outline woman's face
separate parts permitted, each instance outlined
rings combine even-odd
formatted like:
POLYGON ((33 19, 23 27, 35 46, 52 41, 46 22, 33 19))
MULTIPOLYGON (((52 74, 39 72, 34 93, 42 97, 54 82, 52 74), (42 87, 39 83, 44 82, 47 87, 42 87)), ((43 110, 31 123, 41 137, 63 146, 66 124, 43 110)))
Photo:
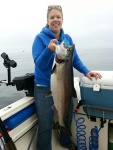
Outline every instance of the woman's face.
POLYGON ((62 14, 59 10, 55 9, 53 9, 49 12, 47 22, 49 26, 49 30, 50 29, 55 33, 60 33, 60 29, 62 28, 63 19, 62 14))

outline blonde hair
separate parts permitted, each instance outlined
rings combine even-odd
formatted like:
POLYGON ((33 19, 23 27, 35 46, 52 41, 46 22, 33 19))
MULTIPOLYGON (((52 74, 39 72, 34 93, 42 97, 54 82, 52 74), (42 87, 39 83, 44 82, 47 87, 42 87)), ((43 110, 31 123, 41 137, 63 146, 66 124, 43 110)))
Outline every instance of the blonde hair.
MULTIPOLYGON (((50 11, 54 9, 59 10, 61 12, 62 16, 63 19, 63 15, 62 8, 60 5, 50 5, 48 6, 47 15, 47 19, 48 19, 50 11)), ((46 26, 49 27, 48 23, 46 23, 46 26)))

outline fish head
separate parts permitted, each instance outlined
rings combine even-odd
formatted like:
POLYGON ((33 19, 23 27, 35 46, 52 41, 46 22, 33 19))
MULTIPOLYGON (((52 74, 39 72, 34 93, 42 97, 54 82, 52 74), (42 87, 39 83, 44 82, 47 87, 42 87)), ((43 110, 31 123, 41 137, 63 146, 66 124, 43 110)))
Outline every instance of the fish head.
POLYGON ((75 47, 74 44, 70 46, 65 46, 64 41, 60 44, 56 45, 56 51, 55 49, 57 57, 57 58, 61 60, 64 60, 71 59, 69 58, 73 56, 73 52, 75 47))
POLYGON ((71 59, 72 59, 74 51, 75 45, 74 44, 72 45, 67 47, 67 55, 66 60, 71 59))

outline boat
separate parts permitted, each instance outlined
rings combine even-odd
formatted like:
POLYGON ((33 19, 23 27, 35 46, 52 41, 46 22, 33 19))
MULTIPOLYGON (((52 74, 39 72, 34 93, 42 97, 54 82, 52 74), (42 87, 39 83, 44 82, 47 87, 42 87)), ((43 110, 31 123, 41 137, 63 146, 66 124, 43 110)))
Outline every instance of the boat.
MULTIPOLYGON (((91 81, 84 76, 81 80, 79 77, 74 77, 74 86, 76 90, 77 94, 77 98, 73 98, 74 105, 73 114, 72 129, 71 127, 72 135, 71 140, 78 146, 78 150, 113 150, 113 135, 112 137, 113 129, 113 104, 112 106, 113 100, 112 92, 113 90, 113 71, 97 71, 102 74, 103 78, 98 81, 94 79, 91 81)), ((8 70, 8 81, 1 81, 1 85, 3 83, 11 85, 15 85, 18 91, 21 90, 25 90, 26 96, 23 98, 5 107, 0 110, 0 150, 36 150, 36 143, 38 128, 38 119, 36 113, 33 94, 33 81, 34 77, 33 74, 26 74, 25 76, 15 77, 11 82, 10 73, 10 69, 11 65, 16 66, 15 62, 9 62, 11 61, 6 54, 3 54, 4 61, 5 65, 8 70)), ((67 148, 62 147, 59 142, 59 130, 53 129, 52 134, 52 150, 66 150, 67 148)), ((54 120, 58 120, 57 119, 55 114, 54 120)))

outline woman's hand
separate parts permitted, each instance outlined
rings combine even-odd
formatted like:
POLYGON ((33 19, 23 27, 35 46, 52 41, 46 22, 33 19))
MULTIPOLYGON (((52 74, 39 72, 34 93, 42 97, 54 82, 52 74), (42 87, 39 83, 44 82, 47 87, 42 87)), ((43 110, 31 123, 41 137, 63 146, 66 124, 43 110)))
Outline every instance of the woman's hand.
POLYGON ((94 78, 95 76, 96 81, 98 79, 100 79, 102 78, 102 75, 100 73, 96 72, 89 72, 86 74, 86 78, 87 76, 91 81, 93 76, 94 78))
POLYGON ((52 39, 48 45, 48 49, 54 52, 55 52, 56 46, 55 42, 56 43, 57 43, 57 39, 52 39))

